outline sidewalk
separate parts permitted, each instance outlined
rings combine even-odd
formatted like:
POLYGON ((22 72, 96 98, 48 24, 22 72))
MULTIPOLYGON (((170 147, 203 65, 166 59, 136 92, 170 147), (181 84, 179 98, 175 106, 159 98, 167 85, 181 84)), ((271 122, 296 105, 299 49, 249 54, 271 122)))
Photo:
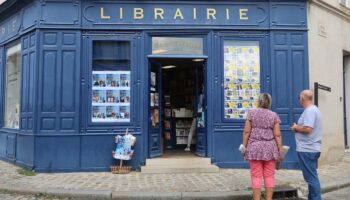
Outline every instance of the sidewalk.
MULTIPOLYGON (((117 175, 106 172, 100 173, 41 173, 34 176, 24 176, 17 173, 18 167, 0 160, 0 190, 7 190, 11 192, 36 194, 41 193, 66 197, 102 199, 204 199, 248 199, 252 191, 249 191, 250 181, 249 170, 243 169, 221 169, 219 173, 197 174, 142 174, 138 172, 133 172, 126 175, 117 175)), ((343 162, 334 163, 329 165, 320 166, 319 173, 323 192, 335 190, 343 187, 350 186, 350 153, 346 153, 343 162)), ((300 171, 292 170, 279 170, 276 174, 276 186, 291 186, 299 189, 302 194, 307 194, 307 186, 304 182, 300 171)))

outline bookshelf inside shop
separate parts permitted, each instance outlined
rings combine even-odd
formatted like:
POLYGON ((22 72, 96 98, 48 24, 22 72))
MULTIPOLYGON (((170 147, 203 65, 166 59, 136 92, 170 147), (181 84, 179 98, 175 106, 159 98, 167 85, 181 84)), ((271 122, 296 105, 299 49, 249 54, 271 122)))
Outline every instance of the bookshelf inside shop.
MULTIPOLYGON (((166 149, 173 148, 182 148, 187 145, 188 137, 191 125, 193 119, 193 115, 195 96, 195 79, 192 77, 195 77, 195 71, 190 69, 188 70, 173 70, 163 70, 163 81, 164 103, 164 135, 166 140, 168 140, 171 145, 166 145, 166 149), (169 131, 170 133, 170 139, 169 136, 169 131)), ((192 144, 195 144, 195 139, 192 139, 192 144)))

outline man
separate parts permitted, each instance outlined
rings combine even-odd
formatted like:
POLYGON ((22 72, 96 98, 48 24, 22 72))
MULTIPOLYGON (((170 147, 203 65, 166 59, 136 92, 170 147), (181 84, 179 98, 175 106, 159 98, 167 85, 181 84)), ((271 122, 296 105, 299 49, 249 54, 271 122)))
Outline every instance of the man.
POLYGON ((291 129, 295 134, 297 156, 298 156, 300 166, 305 180, 308 184, 309 193, 308 198, 310 200, 321 200, 321 193, 320 184, 317 172, 317 164, 320 156, 322 133, 322 119, 320 110, 313 103, 313 92, 309 90, 305 90, 300 93, 299 99, 301 106, 305 109, 298 121, 298 123, 293 125, 291 129))

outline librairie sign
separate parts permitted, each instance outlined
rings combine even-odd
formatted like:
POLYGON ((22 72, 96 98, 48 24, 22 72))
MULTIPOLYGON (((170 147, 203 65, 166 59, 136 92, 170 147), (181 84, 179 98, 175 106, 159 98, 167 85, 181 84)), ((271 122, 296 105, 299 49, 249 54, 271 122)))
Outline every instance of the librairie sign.
POLYGON ((267 22, 267 5, 263 3, 259 4, 248 3, 246 4, 209 4, 169 3, 160 4, 150 3, 109 3, 104 2, 102 3, 94 2, 96 3, 84 5, 83 16, 86 21, 95 25, 102 24, 141 24, 148 25, 157 24, 180 25, 234 25, 238 26, 243 25, 258 26, 262 23, 267 22))

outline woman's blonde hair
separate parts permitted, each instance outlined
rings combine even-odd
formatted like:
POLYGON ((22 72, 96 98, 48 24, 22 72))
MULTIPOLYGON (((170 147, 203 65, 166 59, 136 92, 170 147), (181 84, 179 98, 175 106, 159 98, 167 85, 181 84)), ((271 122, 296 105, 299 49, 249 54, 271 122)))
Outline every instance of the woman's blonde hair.
POLYGON ((260 108, 271 109, 272 103, 272 99, 270 94, 266 93, 261 93, 258 98, 258 108, 260 108))

